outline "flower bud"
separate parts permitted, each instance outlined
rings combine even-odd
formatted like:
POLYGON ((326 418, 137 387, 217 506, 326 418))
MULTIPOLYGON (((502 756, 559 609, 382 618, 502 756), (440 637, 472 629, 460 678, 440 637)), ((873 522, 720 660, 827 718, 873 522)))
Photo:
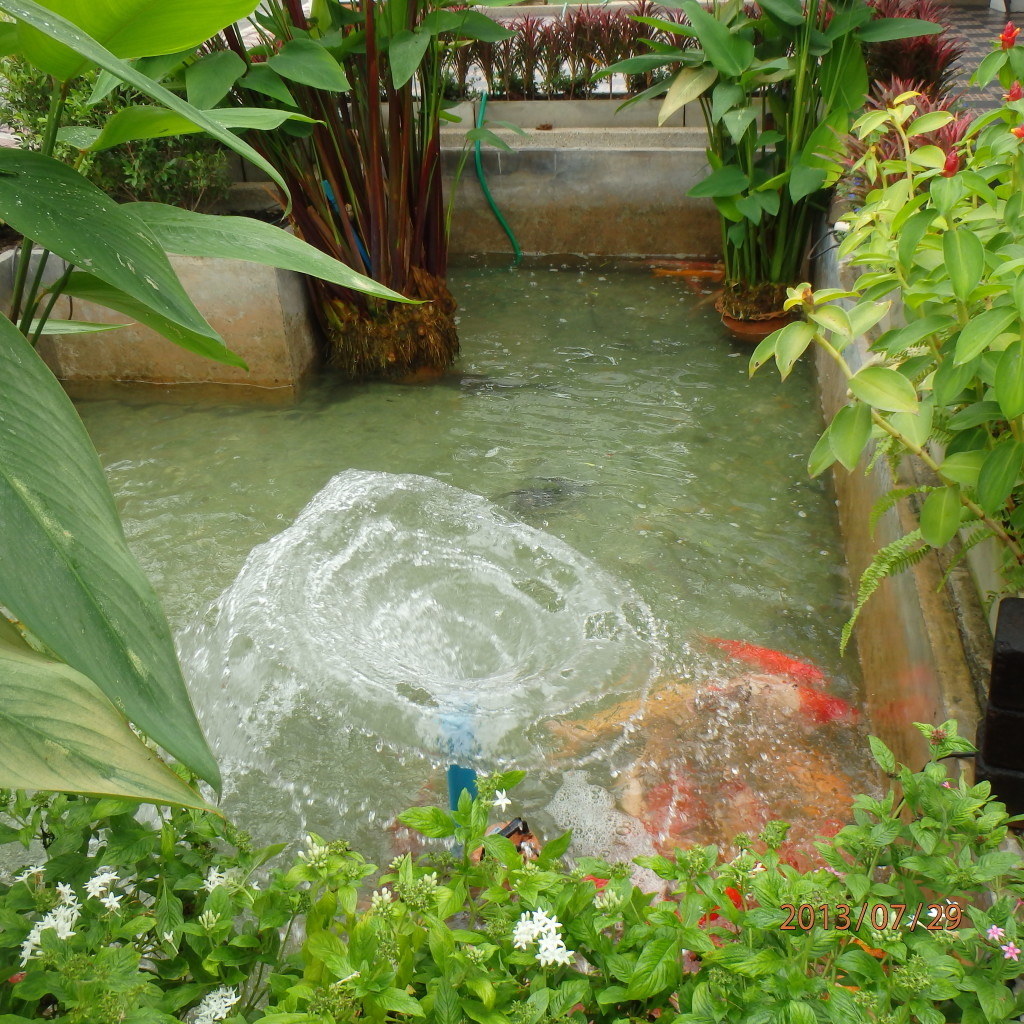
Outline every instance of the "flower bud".
POLYGON ((946 156, 941 173, 945 177, 952 177, 959 169, 960 163, 958 154, 955 150, 951 150, 946 156))
POLYGON ((1014 26, 1012 22, 1008 22, 999 38, 1003 50, 1009 49, 1015 45, 1015 40, 1019 32, 1018 28, 1014 26))

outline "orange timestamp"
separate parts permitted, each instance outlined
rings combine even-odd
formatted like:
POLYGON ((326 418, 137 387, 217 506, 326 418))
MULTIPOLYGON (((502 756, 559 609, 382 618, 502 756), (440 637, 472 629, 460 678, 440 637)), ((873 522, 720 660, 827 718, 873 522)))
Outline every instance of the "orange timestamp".
POLYGON ((931 931, 951 930, 959 928, 962 918, 962 909, 954 902, 943 903, 893 904, 880 903, 852 906, 845 904, 782 904, 780 909, 789 914, 780 926, 780 930, 809 931, 818 926, 826 930, 859 930, 864 923, 878 931, 899 928, 901 924, 912 929, 920 925, 931 931))

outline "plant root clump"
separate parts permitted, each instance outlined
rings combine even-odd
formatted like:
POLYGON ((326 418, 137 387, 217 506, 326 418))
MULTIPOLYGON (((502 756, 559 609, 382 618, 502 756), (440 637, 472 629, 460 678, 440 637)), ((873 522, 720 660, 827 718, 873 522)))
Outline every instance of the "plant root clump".
POLYGON ((420 305, 379 302, 369 313, 343 301, 331 301, 325 305, 325 326, 329 344, 329 363, 351 380, 407 378, 415 374, 439 374, 453 363, 460 349, 454 317, 457 305, 443 280, 417 268, 411 274, 411 297, 424 300, 420 305))
POLYGON ((758 320, 771 319, 782 315, 788 287, 786 283, 766 283, 752 284, 742 281, 726 281, 720 299, 715 303, 718 311, 737 320, 758 320))

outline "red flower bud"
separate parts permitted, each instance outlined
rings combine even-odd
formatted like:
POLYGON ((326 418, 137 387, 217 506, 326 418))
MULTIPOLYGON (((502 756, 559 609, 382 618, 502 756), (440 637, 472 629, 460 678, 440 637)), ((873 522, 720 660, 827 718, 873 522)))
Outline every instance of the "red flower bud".
POLYGON ((1002 49, 1007 50, 1014 46, 1016 38, 1019 32, 1018 28, 1014 26, 1012 22, 1008 22, 1003 32, 999 37, 1002 49))
POLYGON ((1010 130, 1019 139, 1024 140, 1024 125, 1020 125, 1010 130))
POLYGON ((943 177, 952 177, 959 169, 959 156, 954 149, 947 154, 941 173, 943 177))
POLYGON ((27 972, 21 971, 12 975, 7 979, 8 983, 13 984, 17 984, 23 980, 26 976, 27 972))
POLYGON ((1024 92, 1019 81, 1015 81, 1009 92, 1004 95, 1004 100, 1011 102, 1023 99, 1024 97, 1024 92))

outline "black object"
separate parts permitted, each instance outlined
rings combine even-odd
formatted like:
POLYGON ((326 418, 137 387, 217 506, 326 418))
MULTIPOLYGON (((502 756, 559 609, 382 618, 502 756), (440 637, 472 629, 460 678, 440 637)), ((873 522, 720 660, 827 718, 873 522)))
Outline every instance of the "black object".
MULTIPOLYGON (((997 619, 988 699, 983 720, 978 729, 977 742, 979 752, 976 761, 976 778, 990 782, 995 797, 1006 805, 1008 813, 1012 815, 1024 813, 1024 599, 1007 597, 1001 601, 997 619)), ((1016 827, 1024 827, 1024 823, 1018 823, 1016 827)))

